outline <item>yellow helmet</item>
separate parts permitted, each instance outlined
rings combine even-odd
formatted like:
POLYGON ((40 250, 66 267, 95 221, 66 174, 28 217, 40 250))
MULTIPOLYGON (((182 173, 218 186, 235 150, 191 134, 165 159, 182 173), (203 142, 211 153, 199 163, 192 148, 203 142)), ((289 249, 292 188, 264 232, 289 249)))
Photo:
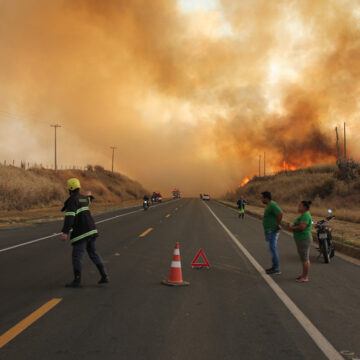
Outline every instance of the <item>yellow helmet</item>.
POLYGON ((67 188, 72 191, 77 190, 75 189, 79 189, 81 188, 80 181, 76 178, 72 178, 68 180, 67 184, 67 188))

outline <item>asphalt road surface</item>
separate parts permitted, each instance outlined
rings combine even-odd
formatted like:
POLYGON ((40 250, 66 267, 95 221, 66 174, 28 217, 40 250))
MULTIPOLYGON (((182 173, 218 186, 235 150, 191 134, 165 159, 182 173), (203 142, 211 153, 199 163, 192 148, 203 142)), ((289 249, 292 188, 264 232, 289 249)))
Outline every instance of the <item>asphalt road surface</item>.
POLYGON ((61 222, 39 224, 33 227, 0 230, 0 360, 37 359, 228 359, 356 359, 360 357, 360 267, 337 257, 328 265, 317 259, 316 249, 312 249, 311 282, 300 284, 294 281, 301 271, 294 243, 288 234, 280 234, 279 249, 282 274, 270 277, 262 271, 271 264, 260 221, 249 217, 239 220, 235 211, 215 202, 204 202, 199 199, 179 199, 155 206, 144 212, 139 207, 96 216, 100 235, 96 245, 105 262, 111 281, 108 285, 96 285, 100 275, 87 257, 83 265, 83 289, 68 289, 63 285, 72 279, 71 246, 60 241, 58 236, 51 236, 61 230, 61 222), (159 283, 168 277, 175 242, 180 243, 183 278, 191 284, 187 287, 166 287, 159 283), (204 251, 211 265, 209 270, 195 270, 189 266, 200 247, 204 251))

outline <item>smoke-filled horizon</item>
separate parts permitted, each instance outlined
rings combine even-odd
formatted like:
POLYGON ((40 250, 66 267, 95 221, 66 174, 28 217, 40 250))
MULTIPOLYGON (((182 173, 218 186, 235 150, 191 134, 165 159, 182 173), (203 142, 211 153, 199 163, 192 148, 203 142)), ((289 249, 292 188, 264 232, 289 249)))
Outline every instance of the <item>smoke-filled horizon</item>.
POLYGON ((220 194, 239 185, 243 178, 257 173, 259 155, 266 154, 268 172, 280 170, 285 146, 289 165, 295 167, 334 161, 336 153, 334 127, 347 121, 350 155, 356 157, 358 152, 360 69, 360 5, 356 0, 282 0, 274 2, 263 0, 214 0, 209 8, 194 8, 185 11, 177 0, 103 0, 51 0, 0 0, 0 124, 0 159, 12 159, 53 164, 53 129, 48 125, 58 123, 59 164, 80 165, 100 163, 109 169, 111 165, 111 146, 116 146, 115 169, 140 181, 147 188, 166 192, 177 186, 187 195, 202 193, 220 194))

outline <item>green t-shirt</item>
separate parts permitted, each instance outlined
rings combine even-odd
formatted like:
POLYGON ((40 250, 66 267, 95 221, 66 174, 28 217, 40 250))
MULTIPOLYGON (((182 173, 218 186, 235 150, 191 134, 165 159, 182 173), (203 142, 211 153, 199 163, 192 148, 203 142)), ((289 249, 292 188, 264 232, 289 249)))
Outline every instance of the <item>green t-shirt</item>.
POLYGON ((271 201, 267 206, 265 209, 264 213, 263 222, 264 230, 267 231, 276 231, 278 228, 278 224, 277 215, 283 211, 281 209, 275 201, 271 201))
POLYGON ((296 219, 293 225, 296 226, 300 225, 300 223, 305 223, 307 224, 306 228, 302 231, 294 231, 294 237, 295 241, 299 241, 307 239, 311 237, 312 237, 311 229, 312 225, 312 218, 310 212, 306 212, 300 216, 296 219))

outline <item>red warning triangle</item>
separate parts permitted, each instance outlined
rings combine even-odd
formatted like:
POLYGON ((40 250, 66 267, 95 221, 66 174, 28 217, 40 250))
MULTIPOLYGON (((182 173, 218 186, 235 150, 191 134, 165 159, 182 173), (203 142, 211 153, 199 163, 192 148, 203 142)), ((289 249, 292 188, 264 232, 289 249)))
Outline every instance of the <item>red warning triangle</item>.
POLYGON ((191 264, 192 268, 203 267, 211 268, 210 267, 210 265, 207 259, 203 250, 201 248, 195 257, 191 264), (198 263, 197 262, 200 256, 202 257, 204 262, 198 263))

